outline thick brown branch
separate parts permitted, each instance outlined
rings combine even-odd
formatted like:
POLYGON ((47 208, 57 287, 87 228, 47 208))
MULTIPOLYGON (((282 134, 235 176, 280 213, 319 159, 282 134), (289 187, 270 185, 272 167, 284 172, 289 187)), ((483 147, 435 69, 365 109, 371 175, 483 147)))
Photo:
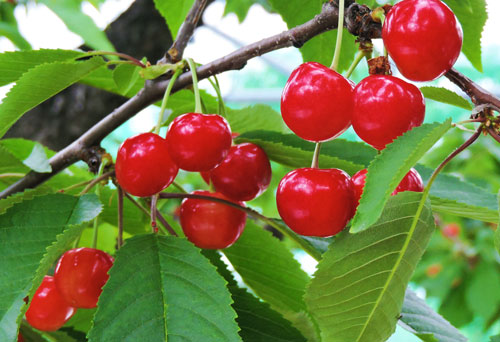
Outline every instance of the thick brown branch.
POLYGON ((207 0, 196 0, 193 5, 179 31, 176 39, 161 62, 175 63, 180 61, 182 58, 184 50, 193 34, 196 27, 204 11, 205 7, 207 3, 207 0))

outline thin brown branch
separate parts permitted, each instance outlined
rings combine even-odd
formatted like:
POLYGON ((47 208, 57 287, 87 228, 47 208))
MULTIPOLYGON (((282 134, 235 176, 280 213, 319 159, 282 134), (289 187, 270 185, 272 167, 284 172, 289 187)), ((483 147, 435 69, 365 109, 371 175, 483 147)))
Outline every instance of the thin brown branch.
POLYGON ((157 210, 157 213, 156 213, 158 221, 163 225, 170 234, 174 236, 178 236, 178 235, 173 228, 166 220, 161 213, 157 210))
POLYGON ((93 187, 101 181, 110 177, 114 176, 115 172, 116 171, 112 170, 105 173, 100 176, 95 178, 89 182, 87 186, 81 191, 80 195, 82 195, 88 192, 93 187))
POLYGON ((500 143, 500 136, 496 130, 491 127, 489 127, 488 126, 487 131, 489 134, 491 136, 498 142, 500 143))
POLYGON ((180 29, 174 42, 167 52, 165 56, 160 62, 177 63, 182 59, 183 53, 189 41, 192 36, 197 25, 204 11, 205 7, 207 3, 207 0, 196 0, 194 3, 180 29))

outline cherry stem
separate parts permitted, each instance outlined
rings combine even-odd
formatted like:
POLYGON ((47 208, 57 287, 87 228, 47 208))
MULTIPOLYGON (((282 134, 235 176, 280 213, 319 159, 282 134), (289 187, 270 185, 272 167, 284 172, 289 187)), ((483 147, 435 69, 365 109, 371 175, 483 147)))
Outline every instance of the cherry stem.
POLYGON ((319 159, 321 144, 321 142, 317 142, 315 146, 315 148, 311 165, 311 168, 319 168, 319 159))
POLYGON ((22 173, 3 173, 5 174, 0 174, 0 178, 18 177, 17 178, 23 177, 26 175, 22 173))
POLYGON ((117 187, 118 195, 118 204, 117 202, 118 208, 118 228, 117 245, 117 249, 120 249, 123 244, 123 201, 124 193, 122 188, 118 185, 117 187))
MULTIPOLYGON (((97 246, 98 234, 98 225, 99 221, 98 216, 96 216, 93 223, 93 235, 92 248, 96 248, 97 246)), ((96 179, 102 177, 105 166, 108 164, 108 160, 109 159, 105 158, 101 161, 96 179)), ((101 187, 98 185, 96 188, 95 192, 99 200, 100 196, 100 191, 101 187)), ((88 187, 92 184, 88 184, 90 185, 86 187, 88 187)), ((97 181, 96 184, 98 183, 97 181)))
POLYGON ((198 86, 198 81, 196 69, 196 66, 192 58, 186 58, 187 62, 191 70, 192 76, 192 81, 195 98, 195 112, 198 113, 202 113, 201 101, 200 98, 201 98, 200 93, 198 86))
POLYGON ((157 219, 157 208, 158 194, 154 194, 156 195, 151 196, 151 211, 150 209, 151 224, 153 231, 154 234, 158 233, 157 219))
MULTIPOLYGON (((76 184, 73 185, 69 187, 59 190, 59 192, 64 192, 72 189, 78 187, 88 184, 87 185, 80 193, 80 196, 87 193, 89 191, 97 184, 106 178, 114 176, 115 172, 116 171, 112 170, 102 174, 91 180, 76 184)), ((101 165, 103 164, 102 162, 101 165)))
POLYGON ((215 82, 208 78, 208 80, 211 84, 215 91, 216 91, 218 99, 218 110, 219 110, 218 114, 224 116, 226 114, 224 102, 222 96, 217 78, 214 74, 214 76, 215 82))
POLYGON ((500 137, 498 133, 491 127, 489 127, 486 129, 489 134, 498 142, 500 143, 500 137))
POLYGON ((313 247, 305 240, 288 228, 271 218, 269 218, 248 207, 241 206, 233 202, 227 200, 204 195, 195 194, 173 193, 166 193, 164 192, 159 194, 160 199, 186 198, 199 199, 217 202, 239 209, 245 212, 249 215, 260 220, 279 231, 284 235, 288 237, 295 242, 317 261, 321 260, 321 253, 313 247))
POLYGON ((136 65, 141 67, 142 68, 146 68, 146 65, 145 65, 139 60, 126 54, 117 52, 101 51, 92 51, 88 53, 87 52, 87 56, 94 56, 113 55, 122 58, 131 62, 136 65))
POLYGON ((355 57, 354 61, 352 63, 346 73, 345 77, 348 78, 351 76, 354 71, 361 61, 366 55, 366 52, 362 50, 360 50, 355 57))
POLYGON ((153 132, 153 133, 158 134, 163 123, 164 115, 169 97, 174 84, 178 77, 182 72, 182 67, 179 67, 174 73, 172 77, 169 82, 165 92, 164 95, 161 106, 157 124, 153 132))
POLYGON ((174 181, 173 180, 172 185, 175 187, 180 191, 183 193, 188 193, 188 191, 187 191, 178 183, 174 181))
POLYGON ((456 123, 458 125, 468 123, 479 123, 484 122, 487 120, 484 118, 479 118, 475 119, 471 119, 460 121, 456 123))
POLYGON ((337 71, 340 58, 340 54, 342 42, 342 38, 344 21, 344 0, 339 0, 338 21, 337 32, 337 36, 335 50, 333 59, 332 63, 330 67, 332 70, 337 71))
MULTIPOLYGON (((158 219, 163 225, 164 226, 159 226, 160 229, 166 236, 168 232, 172 235, 178 236, 177 235, 173 229, 168 224, 163 218, 159 212, 157 212, 158 219)), ((137 201, 130 195, 126 192, 124 192, 124 196, 133 204, 147 216, 150 217, 151 215, 149 211, 137 201)))

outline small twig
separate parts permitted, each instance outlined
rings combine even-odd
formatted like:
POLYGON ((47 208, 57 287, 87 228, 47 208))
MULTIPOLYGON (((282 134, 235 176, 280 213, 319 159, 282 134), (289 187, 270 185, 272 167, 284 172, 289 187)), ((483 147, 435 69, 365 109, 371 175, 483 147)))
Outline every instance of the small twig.
POLYGON ((21 178, 19 177, 23 177, 26 175, 23 173, 3 173, 5 174, 0 174, 0 178, 5 178, 14 177, 21 178))
POLYGON ((118 192, 118 229, 117 244, 117 248, 120 249, 123 244, 123 201, 124 193, 121 187, 118 184, 117 188, 118 192))
POLYGON ((150 209, 151 225, 154 234, 158 233, 157 218, 157 212, 158 214, 157 205, 158 195, 156 194, 152 196, 151 197, 150 209))
POLYGON ((92 56, 113 55, 122 58, 131 62, 131 63, 141 67, 142 68, 146 68, 146 65, 145 65, 139 60, 129 55, 123 53, 106 51, 90 51, 84 56, 82 57, 92 56))
POLYGON ((191 38, 204 10, 208 0, 196 0, 188 13, 186 18, 179 30, 176 38, 174 42, 163 59, 159 62, 166 63, 175 63, 182 60, 183 53, 190 39, 191 38))
POLYGON ((80 196, 87 193, 90 190, 97 184, 101 181, 109 177, 111 177, 114 175, 115 171, 113 170, 105 173, 100 176, 97 177, 90 181, 86 187, 80 192, 80 196))
POLYGON ((161 213, 160 213, 158 209, 156 213, 158 219, 170 234, 174 236, 178 236, 178 235, 173 228, 166 220, 161 213))
POLYGON ((491 127, 487 127, 489 128, 486 128, 487 132, 498 142, 500 143, 500 137, 498 133, 491 127))

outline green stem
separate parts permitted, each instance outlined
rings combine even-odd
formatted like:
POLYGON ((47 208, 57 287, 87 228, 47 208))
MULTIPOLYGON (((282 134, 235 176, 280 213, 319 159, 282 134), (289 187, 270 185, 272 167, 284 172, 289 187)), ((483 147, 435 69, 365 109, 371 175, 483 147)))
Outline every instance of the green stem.
POLYGON ((317 260, 321 260, 321 253, 317 250, 305 240, 291 230, 278 223, 274 220, 265 216, 250 208, 241 206, 239 204, 226 200, 209 196, 194 194, 172 193, 166 193, 164 192, 159 194, 160 198, 164 199, 179 198, 190 198, 207 200, 222 203, 241 210, 253 217, 260 220, 276 229, 289 238, 294 241, 310 255, 317 260))
POLYGON ((354 61, 352 63, 346 73, 345 77, 348 78, 351 76, 354 71, 361 61, 366 55, 366 54, 364 51, 360 50, 355 57, 354 61))
MULTIPOLYGON (((97 247, 98 233, 98 216, 94 219, 93 226, 93 233, 92 248, 96 248, 97 247)), ((102 160, 98 170, 97 179, 102 177, 104 169, 108 162, 108 159, 104 158, 102 160)), ((101 187, 98 185, 96 188, 95 192, 98 198, 100 198, 100 191, 101 187)))
POLYGON ((217 94, 219 107, 219 115, 225 116, 226 113, 225 108, 224 102, 222 96, 217 78, 214 74, 214 76, 215 82, 208 78, 208 82, 209 81, 216 92, 217 94))
POLYGON ((5 174, 0 174, 0 178, 18 177, 17 178, 23 177, 26 175, 22 173, 3 173, 5 174))
POLYGON ((340 58, 340 52, 342 43, 342 39, 344 20, 344 0, 339 0, 339 11, 338 20, 337 33, 337 37, 334 55, 332 63, 330 67, 332 70, 336 71, 338 68, 338 66, 340 58))
MULTIPOLYGON (((151 216, 149 211, 126 192, 124 190, 124 196, 133 204, 140 210, 148 217, 150 217, 151 216)), ((160 225, 159 227, 163 234, 166 235, 169 233, 165 227, 167 226, 164 226, 160 225)), ((163 224, 164 224, 162 220, 159 221, 163 224)), ((174 234, 171 235, 176 235, 175 231, 174 230, 174 234)))
POLYGON ((168 99, 174 84, 178 77, 181 73, 182 72, 182 68, 178 68, 175 72, 169 82, 165 91, 160 110, 158 121, 154 131, 155 134, 159 134, 160 129, 162 125, 167 104, 168 99))
POLYGON ((188 191, 187 191, 178 183, 174 181, 173 180, 172 185, 175 187, 180 191, 183 193, 188 193, 188 191))
POLYGON ((317 142, 315 146, 315 148, 311 165, 311 168, 319 168, 319 159, 321 144, 321 142, 317 142))
POLYGON ((187 61, 192 73, 192 78, 193 88, 195 96, 195 112, 198 113, 202 113, 201 102, 200 98, 201 98, 198 86, 198 80, 196 70, 196 66, 194 62, 191 58, 188 58, 187 61))

